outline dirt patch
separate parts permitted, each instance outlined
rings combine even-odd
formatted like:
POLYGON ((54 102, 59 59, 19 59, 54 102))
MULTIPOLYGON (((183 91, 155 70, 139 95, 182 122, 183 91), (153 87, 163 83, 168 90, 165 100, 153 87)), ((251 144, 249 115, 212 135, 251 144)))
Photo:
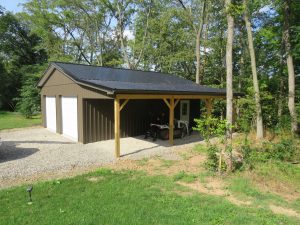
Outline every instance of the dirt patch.
POLYGON ((140 162, 141 161, 132 160, 126 159, 128 160, 121 160, 107 166, 106 167, 111 169, 118 170, 140 170, 144 171, 149 175, 165 175, 170 176, 180 173, 178 172, 193 173, 197 173, 201 172, 202 168, 201 167, 206 159, 206 155, 195 155, 186 160, 173 160, 170 164, 170 160, 166 162, 165 160, 157 157, 150 158, 149 160, 140 162))
POLYGON ((219 196, 226 196, 227 194, 227 192, 222 188, 223 186, 220 181, 212 181, 212 180, 205 184, 204 184, 198 181, 191 183, 187 183, 179 181, 177 183, 181 185, 197 191, 201 193, 202 193, 219 196))
POLYGON ((296 217, 300 219, 300 214, 294 210, 292 209, 286 208, 279 206, 273 205, 271 205, 269 206, 273 213, 278 214, 284 215, 292 217, 296 217))
POLYGON ((230 201, 232 203, 238 206, 249 206, 253 203, 252 202, 248 200, 249 201, 246 201, 238 199, 232 195, 228 196, 226 196, 226 199, 230 201))
POLYGON ((176 182, 181 185, 189 188, 198 192, 211 195, 220 196, 224 197, 232 203, 239 206, 244 205, 248 206, 251 205, 251 201, 243 201, 238 199, 232 195, 231 195, 229 191, 225 190, 225 185, 223 181, 219 179, 215 178, 209 178, 208 182, 204 184, 198 181, 191 183, 180 182, 176 182))
POLYGON ((270 192, 275 194, 278 195, 284 199, 288 201, 294 201, 300 198, 300 193, 298 189, 293 185, 286 183, 284 183, 275 178, 276 179, 267 179, 254 173, 249 172, 245 174, 247 175, 245 176, 249 177, 258 189, 264 192, 270 192))
POLYGON ((100 176, 95 176, 91 177, 88 177, 87 180, 91 182, 96 182, 106 179, 104 177, 100 176))
POLYGON ((38 181, 48 181, 56 179, 62 179, 76 176, 86 174, 86 173, 95 171, 99 169, 100 165, 96 166, 95 164, 94 166, 84 167, 77 167, 72 169, 68 171, 52 172, 37 174, 30 177, 20 177, 5 179, 1 179, 0 182, 0 189, 2 189, 21 185, 32 184, 37 182, 38 181))

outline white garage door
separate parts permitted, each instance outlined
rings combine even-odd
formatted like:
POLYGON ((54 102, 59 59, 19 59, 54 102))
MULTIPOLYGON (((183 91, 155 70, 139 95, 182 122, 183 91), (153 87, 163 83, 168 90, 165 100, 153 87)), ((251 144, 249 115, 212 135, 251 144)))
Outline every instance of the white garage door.
POLYGON ((50 130, 54 132, 56 132, 56 101, 55 97, 46 97, 46 127, 50 130))
POLYGON ((68 137, 73 140, 78 141, 78 137, 77 118, 77 97, 63 97, 61 98, 62 112, 62 132, 64 136, 68 137))

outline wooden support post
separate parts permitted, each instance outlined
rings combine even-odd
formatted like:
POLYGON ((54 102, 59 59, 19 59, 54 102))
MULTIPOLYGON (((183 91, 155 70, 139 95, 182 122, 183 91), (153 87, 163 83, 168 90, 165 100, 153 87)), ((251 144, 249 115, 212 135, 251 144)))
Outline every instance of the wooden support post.
POLYGON ((174 102, 174 98, 173 96, 170 100, 169 116, 169 141, 170 145, 173 145, 174 128, 174 106, 175 106, 174 102))
POLYGON ((210 98, 211 99, 207 99, 205 100, 206 110, 207 116, 211 116, 212 110, 212 99, 210 98))
POLYGON ((114 129, 115 139, 115 157, 118 158, 120 157, 120 100, 116 98, 114 101, 114 129))

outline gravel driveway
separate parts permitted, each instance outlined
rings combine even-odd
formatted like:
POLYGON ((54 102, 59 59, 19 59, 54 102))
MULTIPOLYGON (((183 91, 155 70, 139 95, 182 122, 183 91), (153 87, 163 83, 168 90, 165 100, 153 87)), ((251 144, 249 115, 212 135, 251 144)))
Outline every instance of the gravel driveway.
MULTIPOLYGON (((0 131, 0 136, 2 144, 0 146, 0 188, 19 184, 28 181, 37 180, 42 177, 47 178, 57 178, 61 175, 70 173, 77 170, 85 170, 87 171, 105 164, 111 163, 115 161, 114 154, 114 140, 110 140, 87 144, 82 144, 73 142, 61 135, 53 133, 43 128, 29 128, 25 129, 0 131)), ((172 151, 177 148, 186 147, 195 143, 201 141, 198 135, 194 134, 183 139, 175 139, 175 146, 169 148, 168 141, 159 140, 155 142, 151 140, 144 140, 143 137, 125 138, 121 138, 121 159, 139 159, 155 155, 159 155, 165 158, 174 159, 179 156, 172 151)))

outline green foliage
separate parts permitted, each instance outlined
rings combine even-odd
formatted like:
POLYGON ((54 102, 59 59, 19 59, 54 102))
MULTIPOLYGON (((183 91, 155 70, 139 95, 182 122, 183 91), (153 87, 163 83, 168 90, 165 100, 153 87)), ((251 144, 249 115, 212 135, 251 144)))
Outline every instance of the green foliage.
POLYGON ((29 66, 25 69, 23 70, 24 76, 24 81, 22 86, 20 90, 20 97, 16 99, 18 103, 17 104, 17 110, 23 114, 26 118, 30 118, 35 114, 39 113, 40 111, 40 97, 39 90, 37 86, 37 84, 41 76, 42 72, 45 68, 45 64, 44 66, 29 66))
POLYGON ((241 146, 241 151, 243 155, 244 162, 244 166, 251 168, 253 168, 254 167, 256 163, 265 163, 271 160, 287 162, 292 161, 296 161, 300 159, 300 150, 294 139, 281 139, 278 143, 266 142, 263 143, 261 147, 253 148, 249 143, 245 143, 245 144, 241 146))
POLYGON ((20 90, 23 85, 26 86, 33 78, 29 75, 30 71, 23 72, 31 65, 36 65, 44 62, 47 60, 47 56, 44 50, 37 48, 41 41, 40 37, 30 31, 27 24, 22 21, 16 16, 8 12, 0 13, 0 109, 9 109, 14 111, 21 92, 25 92, 20 90))
POLYGON ((227 9, 227 12, 225 13, 228 13, 232 15, 233 16, 239 16, 243 15, 243 14, 245 10, 244 6, 241 4, 230 4, 227 9))
POLYGON ((222 119, 210 116, 205 116, 203 117, 198 119, 194 119, 196 126, 192 129, 199 132, 201 136, 203 136, 205 140, 209 145, 210 143, 210 138, 216 136, 216 137, 220 137, 225 136, 225 134, 227 126, 227 121, 222 119))
POLYGON ((207 159, 205 163, 206 168, 209 170, 216 172, 218 168, 219 162, 218 154, 220 154, 220 150, 216 145, 212 145, 212 146, 207 147, 207 159))

